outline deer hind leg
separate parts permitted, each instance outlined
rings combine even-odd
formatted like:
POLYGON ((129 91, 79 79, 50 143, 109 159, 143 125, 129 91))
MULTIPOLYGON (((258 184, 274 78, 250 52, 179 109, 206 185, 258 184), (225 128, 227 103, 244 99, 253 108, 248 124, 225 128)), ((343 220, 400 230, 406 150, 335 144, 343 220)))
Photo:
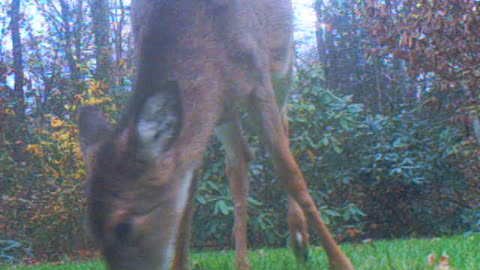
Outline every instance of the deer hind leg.
POLYGON ((328 257, 331 270, 352 270, 354 269, 349 259, 344 255, 335 241, 330 234, 326 225, 323 221, 317 208, 311 196, 308 191, 307 186, 299 167, 290 151, 289 143, 287 133, 282 122, 280 111, 278 108, 272 88, 269 80, 264 80, 265 84, 263 89, 257 89, 257 92, 252 95, 250 105, 250 114, 255 121, 263 141, 267 146, 271 154, 277 175, 290 196, 295 200, 302 209, 309 221, 313 224, 328 257))
POLYGON ((221 125, 216 128, 216 135, 224 146, 226 153, 226 173, 230 181, 234 205, 235 219, 234 232, 236 255, 236 265, 238 270, 248 270, 250 269, 247 251, 247 224, 248 218, 247 213, 248 201, 247 203, 249 185, 248 180, 248 163, 252 156, 249 151, 248 144, 242 134, 239 120, 236 119, 221 125))
POLYGON ((177 235, 176 241, 175 252, 175 256, 172 263, 172 270, 189 270, 189 248, 191 237, 191 228, 193 217, 194 203, 195 199, 194 199, 197 188, 198 182, 198 178, 196 174, 195 174, 189 191, 190 195, 182 217, 177 235))

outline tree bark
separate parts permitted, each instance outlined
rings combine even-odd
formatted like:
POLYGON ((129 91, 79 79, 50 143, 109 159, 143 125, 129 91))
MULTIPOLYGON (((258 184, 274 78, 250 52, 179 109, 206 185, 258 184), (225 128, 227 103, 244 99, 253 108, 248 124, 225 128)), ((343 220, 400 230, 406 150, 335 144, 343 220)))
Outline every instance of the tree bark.
POLYGON ((114 22, 115 28, 114 26, 113 40, 115 51, 115 64, 117 73, 116 74, 116 85, 123 89, 125 85, 124 80, 125 76, 126 76, 125 72, 124 53, 123 46, 124 40, 122 35, 126 20, 125 8, 123 0, 115 1, 115 5, 113 9, 116 11, 112 15, 112 21, 114 22))
POLYGON ((15 105, 14 109, 17 117, 17 120, 21 122, 25 119, 25 109, 24 86, 24 69, 23 64, 22 45, 20 31, 20 0, 12 0, 12 5, 10 14, 11 18, 11 30, 13 59, 14 79, 14 89, 15 105))
POLYGON ((65 38, 65 52, 67 60, 68 65, 71 73, 71 78, 75 86, 79 83, 79 71, 75 60, 73 56, 72 35, 71 27, 70 25, 70 21, 73 15, 68 4, 64 0, 60 0, 61 12, 62 17, 63 27, 65 38))
POLYGON ((2 149, 5 143, 5 131, 7 126, 5 108, 5 104, 4 100, 0 95, 0 149, 2 149))
POLYGON ((105 0, 92 0, 91 5, 93 27, 95 48, 96 68, 95 77, 96 81, 101 83, 101 88, 106 89, 112 86, 111 74, 110 73, 112 62, 111 52, 109 38, 110 31, 108 2, 105 0))
POLYGON ((472 120, 473 132, 474 136, 477 142, 480 142, 480 121, 478 115, 472 115, 473 121, 472 120))
POLYGON ((328 79, 328 61, 326 41, 326 33, 324 25, 319 25, 325 23, 323 13, 322 15, 323 0, 315 0, 315 12, 317 21, 316 22, 316 28, 315 33, 318 57, 321 64, 321 67, 323 71, 324 80, 322 80, 322 88, 329 88, 328 79))
POLYGON ((74 37, 75 49, 75 56, 78 62, 83 62, 82 49, 82 35, 84 34, 84 30, 83 5, 83 0, 78 0, 77 5, 76 17, 74 29, 73 33, 74 37))

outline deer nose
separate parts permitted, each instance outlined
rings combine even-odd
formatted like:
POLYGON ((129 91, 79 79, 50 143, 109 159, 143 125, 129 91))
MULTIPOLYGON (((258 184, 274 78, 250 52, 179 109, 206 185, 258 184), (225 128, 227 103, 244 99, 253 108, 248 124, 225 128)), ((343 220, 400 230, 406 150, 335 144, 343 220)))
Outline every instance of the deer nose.
POLYGON ((114 234, 117 240, 121 240, 119 241, 125 240, 127 239, 129 235, 132 230, 132 222, 128 220, 124 220, 126 221, 122 221, 115 226, 114 230, 114 234))

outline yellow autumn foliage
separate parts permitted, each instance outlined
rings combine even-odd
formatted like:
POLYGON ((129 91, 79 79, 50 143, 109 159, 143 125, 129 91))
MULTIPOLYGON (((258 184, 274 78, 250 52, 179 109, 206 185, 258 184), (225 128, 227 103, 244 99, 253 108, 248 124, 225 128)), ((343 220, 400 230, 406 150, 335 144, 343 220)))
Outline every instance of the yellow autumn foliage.
POLYGON ((27 152, 31 153, 34 157, 42 157, 43 155, 40 145, 36 144, 28 144, 24 151, 27 152))
MULTIPOLYGON (((113 102, 112 98, 108 97, 102 89, 104 85, 97 83, 90 83, 87 89, 76 95, 62 106, 63 110, 57 114, 44 114, 41 120, 31 121, 29 129, 32 133, 28 140, 17 140, 16 146, 21 147, 29 161, 16 168, 11 164, 2 164, 12 182, 2 201, 6 210, 0 215, 0 222, 5 224, 3 229, 10 238, 21 239, 34 244, 36 252, 44 252, 53 254, 60 250, 64 251, 72 248, 72 239, 80 239, 84 233, 83 225, 85 201, 85 190, 87 173, 83 162, 82 155, 78 141, 77 111, 83 104, 100 105, 108 112, 118 111, 118 105, 113 102), (38 227, 42 229, 40 233, 25 235, 24 231, 36 231, 38 227), (5 216, 6 222, 1 218, 5 216), (60 233, 63 237, 57 237, 60 233)), ((7 174, 0 171, 0 178, 4 179, 7 174)), ((87 240, 82 240, 81 246, 88 246, 87 240)), ((6 114, 14 112, 8 110, 6 114)))
POLYGON ((64 120, 63 122, 59 117, 53 116, 55 117, 51 117, 51 126, 55 128, 57 128, 62 126, 66 124, 64 120))

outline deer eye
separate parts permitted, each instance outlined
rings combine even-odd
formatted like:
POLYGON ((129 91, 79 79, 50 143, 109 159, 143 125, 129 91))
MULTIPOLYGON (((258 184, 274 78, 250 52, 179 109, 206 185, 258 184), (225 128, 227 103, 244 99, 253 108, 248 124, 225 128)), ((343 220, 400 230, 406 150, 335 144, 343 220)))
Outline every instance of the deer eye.
POLYGON ((126 220, 119 223, 115 226, 114 233, 116 239, 122 241, 127 239, 131 233, 132 232, 132 228, 133 226, 131 221, 127 220, 126 220))

